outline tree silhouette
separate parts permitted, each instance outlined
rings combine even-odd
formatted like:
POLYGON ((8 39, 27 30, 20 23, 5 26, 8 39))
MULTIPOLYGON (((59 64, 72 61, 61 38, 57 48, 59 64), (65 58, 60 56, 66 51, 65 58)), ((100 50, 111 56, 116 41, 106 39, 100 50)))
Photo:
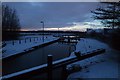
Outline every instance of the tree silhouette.
POLYGON ((120 41, 119 43, 120 39, 120 2, 101 2, 101 5, 94 11, 92 11, 93 15, 93 18, 99 20, 103 23, 104 26, 109 27, 112 29, 112 33, 111 31, 110 34, 106 34, 110 36, 105 39, 109 42, 110 42, 110 45, 114 48, 120 50, 120 41))
POLYGON ((19 19, 18 17, 15 9, 11 9, 10 7, 6 5, 2 5, 2 27, 3 37, 3 41, 5 39, 9 39, 16 38, 18 35, 18 33, 12 33, 15 31, 19 31, 20 30, 20 26, 19 19))
POLYGON ((18 17, 15 9, 12 9, 6 5, 2 5, 2 27, 3 31, 15 31, 20 30, 20 26, 19 19, 18 17))
POLYGON ((91 12, 94 14, 93 17, 94 19, 101 20, 102 23, 107 27, 109 27, 113 29, 116 28, 120 28, 120 2, 101 2, 101 6, 94 11, 91 12))

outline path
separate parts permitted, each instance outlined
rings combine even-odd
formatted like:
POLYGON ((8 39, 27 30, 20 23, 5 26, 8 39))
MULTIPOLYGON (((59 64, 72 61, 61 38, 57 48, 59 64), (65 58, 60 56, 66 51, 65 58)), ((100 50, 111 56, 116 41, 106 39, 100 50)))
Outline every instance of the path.
MULTIPOLYGON (((95 49, 101 48, 105 48, 106 50, 105 54, 102 54, 88 59, 81 61, 77 62, 67 66, 68 70, 69 69, 73 67, 71 66, 78 65, 82 67, 82 70, 71 74, 69 75, 67 80, 75 80, 83 78, 87 79, 88 78, 118 78, 118 77, 120 78, 118 71, 120 66, 119 55, 120 57, 120 52, 110 48, 109 46, 104 43, 101 42, 94 39, 88 39, 82 38, 78 44, 76 46, 76 52, 81 51, 81 53, 88 51, 91 51, 95 49)), ((75 56, 73 52, 71 55, 71 56, 75 56)))

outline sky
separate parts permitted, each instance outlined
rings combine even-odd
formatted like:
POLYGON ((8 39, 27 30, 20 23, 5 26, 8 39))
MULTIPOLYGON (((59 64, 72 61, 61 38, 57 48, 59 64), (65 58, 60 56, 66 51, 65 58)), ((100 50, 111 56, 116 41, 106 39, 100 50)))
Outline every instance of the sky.
POLYGON ((16 9, 17 13, 17 14, 19 17, 22 30, 41 30, 43 26, 42 25, 41 21, 43 21, 45 25, 45 30, 70 30, 83 31, 87 28, 92 28, 96 26, 98 27, 101 26, 100 22, 93 19, 92 16, 93 14, 90 12, 96 9, 99 5, 99 2, 3 2, 3 4, 7 5, 12 8, 16 9))

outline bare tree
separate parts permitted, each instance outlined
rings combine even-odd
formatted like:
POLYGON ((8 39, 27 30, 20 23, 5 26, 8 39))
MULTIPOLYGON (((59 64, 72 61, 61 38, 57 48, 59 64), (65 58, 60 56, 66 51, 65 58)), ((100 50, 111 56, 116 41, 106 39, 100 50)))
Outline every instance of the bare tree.
POLYGON ((2 25, 3 31, 15 31, 20 29, 19 17, 18 19, 18 17, 15 9, 12 9, 6 5, 2 5, 2 25))
POLYGON ((18 37, 18 33, 14 33, 12 32, 19 31, 20 30, 20 26, 19 17, 18 19, 17 13, 15 9, 11 9, 10 7, 6 5, 2 5, 2 30, 3 36, 2 36, 4 41, 4 39, 10 39, 18 37))

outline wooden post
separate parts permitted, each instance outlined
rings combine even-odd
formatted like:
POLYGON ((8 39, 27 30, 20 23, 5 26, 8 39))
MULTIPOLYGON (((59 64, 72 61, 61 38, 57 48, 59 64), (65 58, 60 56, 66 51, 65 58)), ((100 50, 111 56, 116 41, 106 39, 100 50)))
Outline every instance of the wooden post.
POLYGON ((47 76, 48 74, 48 80, 52 80, 52 60, 53 56, 52 55, 48 55, 47 58, 47 65, 48 71, 47 76))
POLYGON ((35 37, 33 39, 35 42, 35 37))
POLYGON ((19 40, 19 44, 21 44, 21 40, 19 40))
POLYGON ((13 46, 14 44, 14 39, 12 42, 13 46))
POLYGON ((68 41, 70 44, 70 37, 68 35, 68 41))
POLYGON ((30 38, 30 43, 31 41, 31 36, 30 38))
POLYGON ((26 37, 25 39, 25 44, 26 42, 26 37))
POLYGON ((66 80, 67 76, 67 73, 66 66, 65 64, 62 68, 62 75, 61 80, 66 80))
POLYGON ((37 36, 37 40, 38 42, 38 38, 37 36))

